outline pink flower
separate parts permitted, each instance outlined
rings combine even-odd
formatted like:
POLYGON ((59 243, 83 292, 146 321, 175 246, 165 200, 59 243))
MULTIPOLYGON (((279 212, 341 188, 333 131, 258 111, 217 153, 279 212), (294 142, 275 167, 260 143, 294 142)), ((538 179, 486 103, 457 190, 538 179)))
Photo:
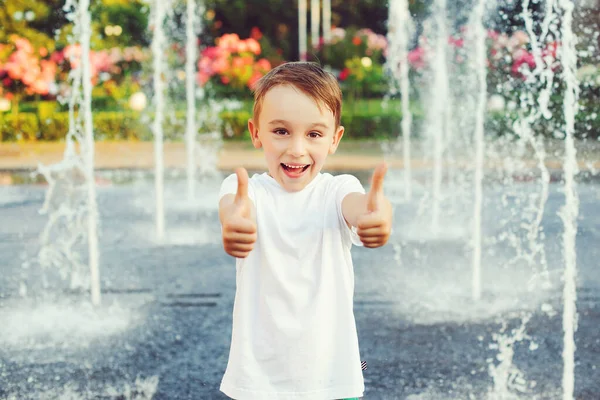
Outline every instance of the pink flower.
POLYGON ((218 44, 217 42, 218 47, 225 49, 226 49, 232 52, 236 51, 238 46, 238 41, 239 43, 240 39, 238 35, 234 33, 230 34, 225 34, 218 39, 218 44))
POLYGON ((58 64, 62 63, 65 59, 64 51, 56 51, 50 55, 50 60, 58 64))
POLYGON ((264 75, 257 71, 255 71, 248 81, 248 86, 250 89, 254 89, 255 84, 257 83, 259 79, 264 75))
POLYGON ((208 74, 201 71, 199 71, 197 75, 197 80, 200 86, 204 86, 208 81, 210 78, 210 76, 208 74))
POLYGON ((41 75, 43 79, 47 82, 53 82, 57 72, 57 66, 54 62, 47 60, 42 60, 40 61, 41 71, 41 75))
POLYGON ((229 65, 229 64, 226 58, 219 58, 213 62, 212 67, 215 73, 219 74, 226 71, 228 69, 229 65))
POLYGON ((495 41, 496 40, 498 39, 499 35, 500 34, 496 31, 490 29, 490 30, 487 31, 487 37, 495 41))
POLYGON ((514 53, 514 61, 511 70, 512 73, 516 75, 522 75, 521 71, 522 65, 526 64, 530 70, 534 69, 536 65, 535 60, 533 55, 524 49, 521 49, 514 53))
POLYGON ((30 88, 33 92, 33 93, 38 94, 44 95, 48 93, 49 91, 49 82, 47 82, 43 80, 38 80, 34 81, 30 88))
POLYGON ((256 67, 263 72, 265 72, 265 73, 271 70, 272 68, 271 64, 268 60, 263 58, 264 59, 259 59, 256 64, 256 67))
POLYGON ((204 49, 202 53, 202 57, 213 59, 227 56, 229 52, 225 49, 220 47, 206 47, 208 48, 204 49))
POLYGON ((449 44, 455 46, 453 47, 462 48, 464 45, 464 39, 462 38, 456 38, 452 36, 450 36, 448 40, 448 42, 449 44))
POLYGON ((240 53, 246 52, 249 51, 246 41, 239 41, 237 44, 237 46, 236 51, 240 53))
POLYGON ((232 60, 232 67, 235 68, 241 68, 248 64, 247 63, 242 57, 234 57, 232 60))
POLYGON ((33 53, 33 47, 29 41, 27 39, 12 35, 11 38, 13 42, 14 42, 17 49, 23 51, 27 53, 33 53))
POLYGON ((425 52, 424 48, 420 47, 418 47, 409 52, 407 57, 409 62, 414 68, 418 70, 424 68, 425 66, 425 52))
POLYGON ((510 40, 518 46, 522 46, 528 43, 529 43, 529 36, 526 32, 519 30, 518 30, 513 33, 510 40))
POLYGON ((259 43, 259 42, 252 38, 250 38, 245 40, 248 50, 256 55, 259 55, 261 52, 261 47, 259 43))

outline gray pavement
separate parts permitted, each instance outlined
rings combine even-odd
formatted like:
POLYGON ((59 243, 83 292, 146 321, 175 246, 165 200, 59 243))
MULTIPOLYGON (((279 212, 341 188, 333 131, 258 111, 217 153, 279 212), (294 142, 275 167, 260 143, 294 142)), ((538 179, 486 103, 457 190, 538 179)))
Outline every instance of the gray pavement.
MULTIPOLYGON (((46 188, 42 185, 0 186, 0 399, 224 399, 217 389, 227 361, 235 281, 233 260, 222 251, 215 201, 221 177, 201 182, 196 201, 185 200, 185 181, 173 178, 167 181, 167 236, 164 242, 155 240, 153 220, 153 188, 151 180, 141 178, 99 188, 103 306, 92 308, 84 291, 71 290, 59 270, 42 270, 35 260, 40 248, 39 236, 49 217, 38 214, 46 188)), ((523 261, 530 247, 522 224, 533 219, 528 203, 539 190, 535 183, 517 180, 497 187, 492 181, 485 186, 482 300, 471 300, 470 192, 456 187, 445 192, 440 233, 431 232, 427 183, 415 183, 415 201, 403 203, 400 171, 389 171, 385 191, 394 202, 396 219, 391 242, 379 250, 353 248, 356 276, 355 308, 362 358, 368 362, 365 399, 561 399, 562 357, 562 222, 557 214, 564 201, 559 183, 553 183, 543 221, 549 288, 541 288, 534 270, 542 268, 539 259, 532 264, 523 261), (514 351, 512 362, 501 364, 498 356, 504 342, 514 351), (489 366, 506 365, 508 379, 495 381, 489 366), (510 330, 521 326, 523 318, 528 318, 521 342, 510 330)), ((575 398, 594 400, 600 397, 600 264, 600 211, 600 185, 591 182, 579 184, 581 204, 577 242, 578 269, 578 327, 576 338, 575 398)), ((78 247, 85 259, 85 246, 78 247)))

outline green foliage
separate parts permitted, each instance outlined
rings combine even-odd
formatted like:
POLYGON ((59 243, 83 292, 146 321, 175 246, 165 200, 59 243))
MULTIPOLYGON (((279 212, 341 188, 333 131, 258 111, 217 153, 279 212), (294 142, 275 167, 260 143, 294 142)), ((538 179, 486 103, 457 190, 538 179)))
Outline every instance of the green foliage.
POLYGON ((69 126, 69 122, 68 113, 63 112, 61 113, 56 113, 49 117, 39 119, 40 123, 40 134, 37 140, 48 141, 55 141, 64 139, 68 131, 69 126))
POLYGON ((54 26, 53 20, 57 20, 56 9, 60 9, 63 2, 58 0, 20 0, 18 1, 0 0, 0 43, 8 43, 10 35, 16 35, 28 39, 35 48, 45 48, 51 52, 56 47, 52 38, 53 33, 46 28, 49 26, 54 26))
POLYGON ((40 130, 38 118, 34 113, 21 113, 17 114, 0 114, 0 141, 18 141, 23 140, 27 141, 36 140, 40 130))
POLYGON ((388 91, 388 83, 381 64, 373 63, 370 58, 364 58, 354 57, 346 61, 346 67, 349 72, 348 76, 341 86, 346 96, 350 98, 365 98, 380 97, 388 91))
MULTIPOLYGON (((357 139, 392 139, 400 136, 402 116, 399 101, 391 101, 386 107, 380 100, 360 101, 345 103, 342 118, 342 124, 345 128, 344 138, 357 139)), ((50 105, 43 105, 38 113, 30 112, 22 112, 17 115, 0 113, 0 140, 5 141, 36 140, 50 141, 63 140, 68 131, 69 121, 67 112, 51 112, 50 105)), ((153 140, 149 119, 143 122, 140 114, 132 111, 118 111, 102 112, 94 112, 94 133, 97 140, 135 140, 148 141, 153 140)), ((219 115, 221 135, 224 140, 249 140, 249 134, 247 130, 247 122, 252 112, 246 107, 233 111, 222 111, 219 115)), ((591 102, 578 116, 576 126, 577 136, 581 138, 598 138, 600 134, 600 121, 592 116, 594 112, 600 115, 600 106, 591 102)), ((512 125, 518 116, 516 113, 490 113, 486 121, 486 132, 490 135, 502 136, 513 133, 512 125)), ((178 111, 164 120, 164 137, 166 141, 180 141, 184 137, 186 116, 185 111, 178 111)), ((411 111, 413 115, 413 128, 415 133, 420 132, 420 127, 424 122, 424 111, 413 106, 411 111)), ((540 122, 542 134, 551 137, 556 135, 554 125, 550 122, 540 122)), ((200 126, 199 133, 212 131, 214 127, 200 126)))
POLYGON ((140 122, 139 114, 132 112, 102 112, 94 114, 94 133, 97 140, 140 140, 149 129, 140 122))
POLYGON ((98 34, 92 48, 128 47, 131 46, 149 46, 151 38, 147 31, 149 14, 149 6, 142 1, 138 0, 103 0, 105 1, 92 2, 91 13, 94 29, 98 34), (109 30, 104 29, 109 26, 118 26, 123 30, 119 35, 115 35, 109 30))
MULTIPOLYGON (((298 1, 282 0, 208 0, 205 2, 207 10, 214 9, 215 17, 208 23, 203 42, 226 33, 237 33, 243 37, 247 37, 254 26, 259 27, 266 36, 270 38, 274 47, 280 51, 284 59, 291 60, 298 60, 298 1)), ((387 2, 380 0, 332 0, 332 26, 357 26, 370 28, 377 32, 382 33, 386 32, 387 14, 387 2), (368 14, 369 18, 365 18, 368 14)))
POLYGON ((220 117, 223 122, 223 131, 222 137, 225 139, 247 139, 251 138, 247 129, 248 119, 251 118, 251 113, 245 110, 237 110, 235 111, 226 111, 221 113, 220 117))

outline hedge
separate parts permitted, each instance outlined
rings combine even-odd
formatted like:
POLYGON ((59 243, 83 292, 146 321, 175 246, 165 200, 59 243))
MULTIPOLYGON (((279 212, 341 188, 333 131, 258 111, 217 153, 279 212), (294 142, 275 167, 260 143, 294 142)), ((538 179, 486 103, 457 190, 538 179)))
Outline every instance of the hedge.
MULTIPOLYGON (((41 120, 36 113, 21 113, 16 117, 11 114, 0 114, 0 140, 5 141, 30 140, 51 141, 64 139, 68 131, 69 121, 68 113, 60 112, 41 120)), ((147 117, 145 122, 140 114, 128 111, 121 112, 95 112, 93 116, 95 137, 99 140, 151 140, 153 136, 151 130, 152 120, 147 117)), ((367 113, 342 117, 342 123, 346 129, 345 137, 364 138, 383 138, 396 136, 400 128, 401 117, 399 113, 383 115, 375 115, 367 113)), ((247 122, 251 115, 247 110, 222 111, 219 116, 222 122, 220 128, 223 139, 227 140, 248 138, 247 122)), ((185 112, 178 112, 172 117, 166 117, 163 127, 165 140, 177 140, 183 138, 186 124, 185 117, 185 112)), ((205 126, 200 126, 199 132, 215 130, 205 126)))
MULTIPOLYGON (((69 121, 67 112, 54 113, 42 119, 38 113, 22 112, 17 115, 0 113, 0 141, 34 140, 47 141, 63 140, 68 131, 69 121)), ((152 140, 152 116, 129 111, 94 112, 93 116, 95 140, 152 140)), ((357 139, 381 139, 397 137, 400 133, 402 116, 399 110, 391 110, 375 112, 368 110, 358 110, 351 114, 342 115, 342 123, 345 127, 345 137, 357 139)), ((234 111, 224 111, 219 114, 220 124, 216 126, 199 126, 199 132, 212 132, 219 129, 224 140, 239 140, 248 138, 247 121, 251 115, 249 111, 243 109, 234 111)), ((600 131, 596 112, 600 112, 597 105, 589 105, 585 112, 579 114, 576 129, 579 137, 597 138, 600 131)), ((186 127, 185 111, 180 111, 171 116, 166 116, 163 128, 165 141, 175 141, 183 139, 186 127)), ((486 123, 486 133, 491 136, 508 134, 512 130, 511 122, 516 116, 502 115, 490 115, 486 123)), ((561 121, 542 121, 541 126, 548 136, 556 135, 557 129, 550 125, 561 121)), ((413 115, 413 132, 420 132, 419 127, 423 122, 423 114, 417 110, 413 115)))

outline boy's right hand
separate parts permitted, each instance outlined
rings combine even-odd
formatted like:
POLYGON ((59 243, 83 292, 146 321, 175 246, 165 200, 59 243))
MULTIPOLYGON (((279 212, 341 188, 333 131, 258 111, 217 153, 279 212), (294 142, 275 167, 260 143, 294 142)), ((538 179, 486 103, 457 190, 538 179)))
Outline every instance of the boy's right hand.
POLYGON ((237 258, 245 258, 252 250, 257 239, 257 226, 252 214, 253 205, 248 195, 248 172, 243 168, 238 168, 236 172, 238 184, 237 192, 231 203, 223 205, 220 211, 221 216, 223 245, 226 252, 230 255, 237 258))

